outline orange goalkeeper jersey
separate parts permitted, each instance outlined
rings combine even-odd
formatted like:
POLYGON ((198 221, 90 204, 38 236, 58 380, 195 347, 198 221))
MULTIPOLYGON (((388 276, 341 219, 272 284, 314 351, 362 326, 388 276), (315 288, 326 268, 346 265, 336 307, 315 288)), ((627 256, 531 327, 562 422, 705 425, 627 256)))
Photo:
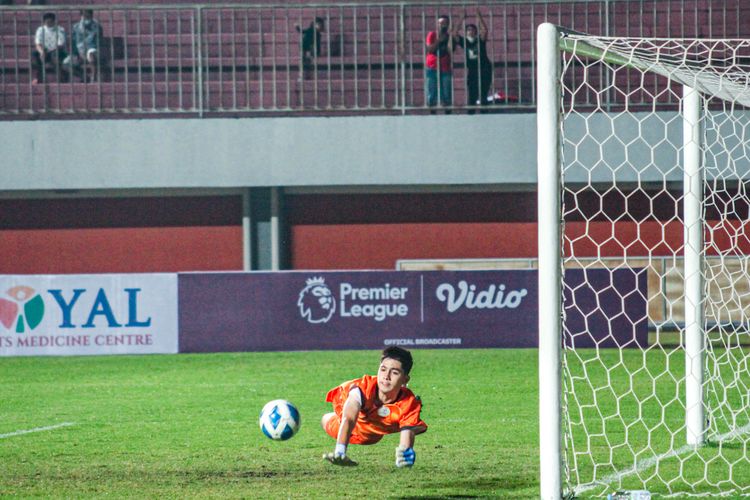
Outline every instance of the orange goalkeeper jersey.
POLYGON ((382 404, 377 400, 378 389, 376 376, 364 375, 363 377, 345 382, 328 392, 326 401, 333 404, 334 411, 340 418, 345 403, 352 388, 358 387, 362 394, 362 404, 355 427, 356 432, 366 438, 370 436, 375 437, 398 432, 404 429, 411 428, 418 434, 426 431, 427 425, 421 419, 420 414, 422 405, 420 400, 406 387, 402 387, 396 401, 389 404, 382 404))

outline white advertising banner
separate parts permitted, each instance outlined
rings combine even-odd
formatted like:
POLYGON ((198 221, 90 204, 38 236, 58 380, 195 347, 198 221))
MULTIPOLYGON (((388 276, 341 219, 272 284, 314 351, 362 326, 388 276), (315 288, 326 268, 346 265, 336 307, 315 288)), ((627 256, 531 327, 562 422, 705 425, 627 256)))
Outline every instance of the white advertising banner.
POLYGON ((0 356, 176 353, 178 349, 178 303, 176 274, 107 274, 103 275, 0 275, 0 356))

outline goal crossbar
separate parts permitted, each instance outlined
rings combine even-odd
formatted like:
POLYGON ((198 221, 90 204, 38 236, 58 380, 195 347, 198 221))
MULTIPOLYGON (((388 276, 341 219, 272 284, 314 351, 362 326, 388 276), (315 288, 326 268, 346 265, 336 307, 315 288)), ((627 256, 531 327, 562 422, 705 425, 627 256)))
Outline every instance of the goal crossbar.
MULTIPOLYGON (((559 46, 561 50, 583 58, 657 74, 698 91, 723 100, 736 102, 745 106, 750 106, 750 73, 725 69, 746 66, 750 71, 750 54, 733 53, 719 61, 712 61, 711 47, 705 47, 705 40, 694 40, 682 41, 662 39, 666 42, 688 42, 678 46, 686 51, 680 54, 658 52, 654 54, 625 43, 625 39, 613 37, 603 37, 593 38, 581 33, 556 27, 559 33, 559 46), (706 65, 715 62, 720 64, 718 68, 706 65)), ((712 40, 714 48, 731 45, 738 40, 712 40)))

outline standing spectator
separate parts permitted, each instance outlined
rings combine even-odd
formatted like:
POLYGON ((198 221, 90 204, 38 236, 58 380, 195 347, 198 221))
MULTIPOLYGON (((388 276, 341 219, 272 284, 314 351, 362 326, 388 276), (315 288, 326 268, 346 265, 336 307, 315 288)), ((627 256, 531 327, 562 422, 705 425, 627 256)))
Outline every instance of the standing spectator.
POLYGON ((84 9, 80 11, 82 17, 80 21, 73 26, 72 31, 72 50, 73 54, 71 62, 75 68, 82 72, 82 81, 96 81, 100 69, 101 57, 99 50, 99 46, 102 33, 101 25, 97 21, 93 19, 93 11, 90 9, 84 9))
POLYGON ((321 33, 325 31, 325 22, 323 18, 319 17, 315 17, 308 27, 303 30, 298 24, 294 28, 302 35, 301 42, 301 51, 303 70, 300 75, 300 80, 307 79, 309 71, 314 65, 313 59, 321 54, 321 33))
MULTIPOLYGON (((426 99, 429 107, 434 107, 437 103, 439 97, 441 104, 447 107, 452 105, 452 64, 451 55, 458 40, 456 34, 450 30, 450 18, 446 15, 440 15, 437 21, 437 29, 428 33, 426 40, 426 68, 425 72, 426 92, 426 99)), ((449 109, 446 114, 450 113, 449 109)))
MULTIPOLYGON (((477 18, 480 28, 473 24, 466 24, 465 37, 459 37, 458 43, 464 48, 466 69, 467 105, 474 106, 478 103, 482 105, 487 105, 487 99, 493 76, 492 64, 487 54, 486 42, 488 33, 487 27, 479 11, 477 11, 477 18)), ((474 110, 470 108, 469 113, 473 114, 474 110)))
POLYGON ((43 14, 43 24, 36 29, 35 38, 35 50, 32 50, 31 63, 35 73, 35 77, 31 82, 36 84, 44 81, 46 74, 46 65, 52 62, 59 81, 64 82, 68 80, 68 76, 63 67, 63 62, 67 56, 65 49, 66 36, 63 28, 57 25, 55 13, 48 13, 43 14))

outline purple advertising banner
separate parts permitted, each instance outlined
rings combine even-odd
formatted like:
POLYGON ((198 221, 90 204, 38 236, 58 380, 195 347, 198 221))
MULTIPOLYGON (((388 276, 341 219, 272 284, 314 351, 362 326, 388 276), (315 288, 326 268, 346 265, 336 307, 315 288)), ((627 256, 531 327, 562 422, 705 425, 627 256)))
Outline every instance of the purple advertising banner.
POLYGON ((629 348, 648 347, 647 283, 647 270, 643 268, 635 269, 569 269, 565 271, 563 294, 565 316, 564 329, 565 346, 573 348, 588 348, 597 346, 601 348, 629 348))
MULTIPOLYGON (((535 270, 513 270, 509 271, 441 271, 421 272, 397 271, 204 273, 180 274, 178 283, 179 297, 179 352, 208 352, 348 349, 380 349, 391 344, 409 347, 537 347, 538 340, 537 274, 535 270)), ((632 271, 628 290, 617 290, 621 295, 633 291, 632 271)), ((646 305, 644 292, 640 307, 644 317, 646 305)), ((607 287, 612 288, 611 279, 607 278, 607 287)), ((609 278, 610 271, 602 270, 609 278)))

